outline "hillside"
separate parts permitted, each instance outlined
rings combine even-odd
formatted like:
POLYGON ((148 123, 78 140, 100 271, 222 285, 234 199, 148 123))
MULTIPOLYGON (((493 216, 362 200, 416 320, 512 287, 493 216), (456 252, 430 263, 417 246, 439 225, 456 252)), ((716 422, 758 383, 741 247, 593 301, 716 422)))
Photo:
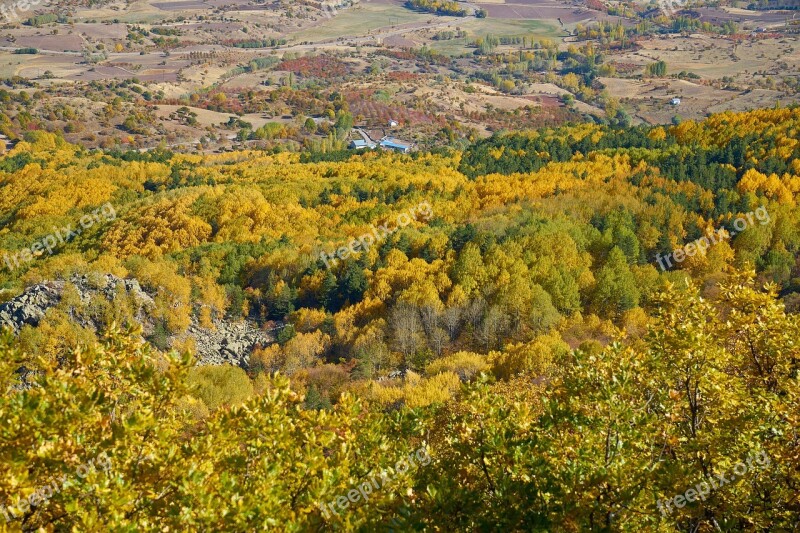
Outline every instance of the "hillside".
POLYGON ((661 126, 575 125, 501 133, 454 148, 401 154, 382 151, 236 151, 220 154, 89 150, 48 132, 32 131, 0 160, 0 321, 11 327, 1 339, 0 461, 9 471, 0 482, 0 502, 12 528, 244 530, 394 530, 631 531, 791 530, 800 518, 798 416, 800 249, 800 107, 777 107, 661 126), (245 332, 233 358, 207 337, 234 328, 245 332), (59 295, 21 318, 20 304, 57 286, 59 295), (72 481, 33 504, 28 499, 61 473, 72 481), (108 468, 77 469, 102 455, 108 468), (197 366, 225 359, 242 365, 197 366))

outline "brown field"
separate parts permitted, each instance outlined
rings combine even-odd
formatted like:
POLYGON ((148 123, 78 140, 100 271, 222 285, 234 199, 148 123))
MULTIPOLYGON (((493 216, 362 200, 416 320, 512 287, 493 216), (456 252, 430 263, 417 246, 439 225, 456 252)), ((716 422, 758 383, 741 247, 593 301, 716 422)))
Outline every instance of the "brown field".
POLYGON ((766 27, 777 25, 783 25, 786 19, 792 19, 796 17, 796 12, 784 11, 750 11, 727 7, 722 8, 697 8, 693 10, 698 12, 702 21, 707 22, 720 22, 733 21, 743 25, 746 29, 752 29, 757 26, 766 27))
POLYGON ((7 76, 11 76, 15 75, 33 79, 38 79, 48 70, 52 72, 58 78, 66 79, 70 76, 75 75, 83 71, 85 67, 79 66, 77 58, 63 55, 57 56, 43 56, 13 55, 4 53, 0 55, 0 65, 5 65, 7 68, 0 68, 0 75, 7 76), (14 60, 21 60, 18 64, 14 60))
POLYGON ((105 23, 101 24, 75 23, 73 30, 76 34, 81 35, 90 36, 94 39, 119 40, 124 40, 127 35, 127 28, 125 24, 105 23))
POLYGON ((630 109, 631 113, 643 121, 652 124, 670 122, 672 118, 677 115, 683 118, 700 119, 710 113, 730 110, 737 111, 772 106, 779 102, 786 104, 800 100, 796 97, 785 99, 779 91, 757 90, 738 91, 734 90, 722 90, 709 86, 682 80, 661 79, 643 80, 630 80, 614 78, 602 78, 601 80, 609 92, 619 97, 626 108, 630 109), (670 100, 677 96, 681 101, 679 105, 671 105, 670 100))
POLYGON ((152 3, 152 6, 158 9, 165 11, 201 10, 204 10, 212 7, 211 4, 199 1, 191 0, 178 0, 180 1, 162 2, 156 2, 152 3))
POLYGON ((649 39, 640 41, 641 48, 636 51, 618 55, 615 59, 621 62, 641 65, 642 69, 648 64, 661 59, 668 63, 668 74, 682 71, 693 72, 705 79, 716 79, 725 76, 746 77, 760 70, 787 71, 777 64, 800 65, 800 48, 796 37, 792 36, 784 39, 768 39, 748 41, 738 44, 732 40, 696 34, 684 37, 678 36, 669 38, 649 39))
POLYGON ((556 20, 560 17, 564 24, 568 24, 608 18, 602 13, 582 7, 572 6, 548 0, 534 0, 530 2, 524 2, 524 0, 515 0, 514 3, 497 4, 493 3, 481 3, 477 5, 486 10, 491 18, 510 19, 556 20))
POLYGON ((403 36, 399 35, 391 35, 383 39, 383 44, 388 47, 405 48, 413 48, 419 46, 419 43, 413 40, 403 36))
MULTIPOLYGON (((0 77, 20 76, 36 81, 41 89, 54 92, 90 81, 137 80, 137 93, 158 100, 158 124, 144 138, 133 141, 120 128, 124 115, 98 128, 96 141, 124 138, 140 146, 154 144, 162 137, 169 143, 192 142, 211 132, 224 144, 237 133, 222 124, 237 112, 256 129, 269 121, 291 123, 296 131, 308 115, 319 121, 333 91, 342 93, 360 123, 380 131, 390 119, 400 120, 406 129, 395 133, 422 143, 446 126, 467 128, 483 136, 495 131, 604 116, 607 97, 617 98, 636 122, 669 123, 676 114, 689 119, 728 109, 740 110, 795 101, 783 79, 800 71, 800 48, 793 34, 775 38, 775 33, 748 34, 757 28, 781 28, 786 12, 753 12, 725 7, 697 9, 701 20, 739 20, 745 30, 735 39, 709 34, 639 37, 634 48, 602 51, 606 63, 618 65, 616 77, 602 78, 606 93, 596 86, 567 108, 562 99, 568 92, 557 77, 539 70, 516 71, 509 95, 491 87, 501 85, 484 74, 494 67, 474 56, 474 39, 488 35, 554 40, 565 53, 570 45, 585 46, 572 33, 577 24, 622 20, 586 7, 586 0, 488 0, 468 4, 488 10, 488 18, 439 16, 405 9, 403 0, 364 0, 352 7, 338 9, 333 15, 296 2, 256 4, 251 0, 133 0, 75 9, 72 24, 53 23, 40 28, 7 24, 0 35, 0 77), (246 99, 292 83, 292 89, 318 91, 315 104, 278 103, 247 107, 246 99), (192 107, 198 115, 195 126, 173 113, 181 102, 209 105, 206 97, 223 88, 230 102, 218 112, 192 107), (665 60, 668 75, 686 72, 698 75, 700 80, 639 79, 648 63, 665 60), (274 39, 279 36, 287 42, 272 48, 235 48, 236 42, 274 39), (243 72, 253 58, 277 57, 278 63, 243 72), (444 56, 424 57, 408 50, 425 46, 444 56), (176 29, 179 35, 159 37, 148 29, 176 29), (36 47, 37 55, 14 55, 14 48, 36 47), (463 31, 462 37, 438 40, 437 33, 463 31), (128 38, 134 24, 143 28, 133 39, 128 38), (673 96, 683 99, 679 107, 668 104, 673 96), (87 61, 84 50, 92 51, 87 61)), ((497 50, 516 53, 518 46, 500 46, 497 50)), ((631 28, 637 21, 625 18, 621 23, 631 28)), ((140 98, 133 93, 126 106, 140 98)))
MULTIPOLYGON (((44 50, 63 52, 78 52, 83 48, 84 40, 78 35, 19 35, 13 44, 17 47, 31 47, 44 50)), ((9 46, 12 44, 7 39, 0 42, 4 46, 9 46)))

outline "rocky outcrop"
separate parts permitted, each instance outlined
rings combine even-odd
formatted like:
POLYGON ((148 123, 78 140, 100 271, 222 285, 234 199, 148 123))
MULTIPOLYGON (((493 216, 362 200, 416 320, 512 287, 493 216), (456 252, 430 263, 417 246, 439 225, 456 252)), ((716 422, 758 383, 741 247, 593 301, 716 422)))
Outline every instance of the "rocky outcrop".
MULTIPOLYGON (((28 287, 22 294, 0 305, 0 326, 9 326, 16 334, 25 325, 37 326, 47 310, 59 303, 66 285, 64 280, 45 282, 28 287)), ((123 293, 133 297, 137 303, 137 318, 143 325, 147 325, 147 312, 154 304, 153 299, 141 289, 138 281, 120 278, 109 274, 104 276, 73 276, 69 281, 76 289, 82 304, 88 304, 93 300, 101 297, 110 301, 123 293)), ((96 329, 98 325, 83 319, 75 319, 81 326, 96 329)))
POLYGON ((55 305, 60 301, 62 291, 64 286, 64 282, 54 282, 45 284, 34 285, 17 297, 0 305, 0 325, 10 327, 16 334, 25 325, 36 326, 43 317, 46 310, 55 305))
MULTIPOLYGON (((192 339, 196 347, 196 356, 200 365, 231 364, 246 367, 250 354, 256 345, 267 345, 274 342, 273 332, 283 326, 265 330, 261 328, 253 321, 234 322, 216 319, 212 328, 203 328, 193 316, 186 332, 172 337, 170 341, 192 339)), ((103 276, 75 276, 68 281, 75 287, 82 304, 88 304, 99 297, 110 301, 123 295, 133 298, 136 303, 135 318, 146 334, 153 331, 153 322, 150 313, 154 305, 153 298, 133 279, 123 279, 110 274, 103 276)), ((67 282, 60 280, 40 283, 27 288, 22 294, 0 305, 0 327, 7 327, 17 334, 24 325, 37 326, 48 309, 60 304, 67 282)), ((76 313, 72 316, 80 326, 97 329, 100 325, 83 318, 81 313, 76 313)))
POLYGON ((246 367, 249 361, 249 356, 253 349, 258 345, 266 346, 274 342, 271 330, 264 330, 257 327, 255 323, 247 321, 236 322, 214 321, 214 328, 202 328, 194 319, 186 333, 178 337, 184 339, 188 337, 193 339, 197 348, 198 364, 203 365, 210 365, 231 364, 246 367))

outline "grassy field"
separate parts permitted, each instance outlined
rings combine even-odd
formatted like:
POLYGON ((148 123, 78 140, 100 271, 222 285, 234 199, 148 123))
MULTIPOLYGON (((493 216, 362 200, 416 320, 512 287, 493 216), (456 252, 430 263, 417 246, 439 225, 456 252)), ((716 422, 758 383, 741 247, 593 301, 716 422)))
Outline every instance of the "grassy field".
POLYGON ((13 54, 8 52, 0 52, 0 77, 5 78, 9 78, 18 74, 18 71, 21 65, 30 64, 34 58, 38 58, 39 56, 13 54))
POLYGON ((691 36, 647 41, 643 41, 641 49, 619 56, 619 61, 643 65, 659 60, 666 61, 669 73, 675 73, 684 70, 695 73, 704 78, 710 79, 730 76, 742 79, 749 78, 753 72, 762 71, 774 76, 779 76, 787 72, 795 72, 800 65, 800 49, 797 38, 793 36, 779 39, 767 39, 759 41, 751 41, 739 44, 723 39, 704 36, 691 36))
POLYGON ((298 41, 308 41, 313 42, 344 37, 357 37, 380 28, 389 28, 395 25, 410 23, 424 23, 432 19, 440 19, 432 15, 417 13, 399 6, 386 4, 365 3, 357 6, 339 11, 336 16, 324 21, 321 25, 291 34, 292 38, 298 41))
POLYGON ((474 50, 466 45, 474 42, 476 38, 488 35, 501 36, 525 36, 540 39, 558 39, 562 34, 560 29, 555 24, 546 21, 532 20, 485 19, 470 18, 461 20, 452 27, 457 27, 467 32, 467 37, 445 41, 434 41, 428 46, 442 53, 450 55, 458 55, 474 50))

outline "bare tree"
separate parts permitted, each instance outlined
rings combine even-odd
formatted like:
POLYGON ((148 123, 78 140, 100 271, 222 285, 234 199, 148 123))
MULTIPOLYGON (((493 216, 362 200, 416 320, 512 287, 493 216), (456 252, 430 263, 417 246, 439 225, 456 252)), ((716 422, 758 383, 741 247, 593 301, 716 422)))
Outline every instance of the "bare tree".
POLYGON ((440 357, 444 348, 449 342, 450 338, 447 332, 443 328, 436 327, 428 336, 429 341, 429 345, 434 352, 435 352, 437 357, 440 357))
POLYGON ((451 341, 455 340, 458 335, 462 319, 463 310, 460 306, 447 308, 443 314, 442 318, 442 322, 449 335, 451 341))
POLYGON ((396 347, 406 357, 416 351, 420 347, 423 327, 417 308, 410 304, 403 302, 399 302, 392 310, 390 316, 390 324, 393 334, 393 340, 396 347))
POLYGON ((474 333, 476 341, 484 345, 486 351, 495 348, 499 348, 499 340, 504 334, 508 328, 509 322, 508 316, 505 315, 498 306, 492 306, 486 312, 481 321, 479 326, 475 329, 474 333))

